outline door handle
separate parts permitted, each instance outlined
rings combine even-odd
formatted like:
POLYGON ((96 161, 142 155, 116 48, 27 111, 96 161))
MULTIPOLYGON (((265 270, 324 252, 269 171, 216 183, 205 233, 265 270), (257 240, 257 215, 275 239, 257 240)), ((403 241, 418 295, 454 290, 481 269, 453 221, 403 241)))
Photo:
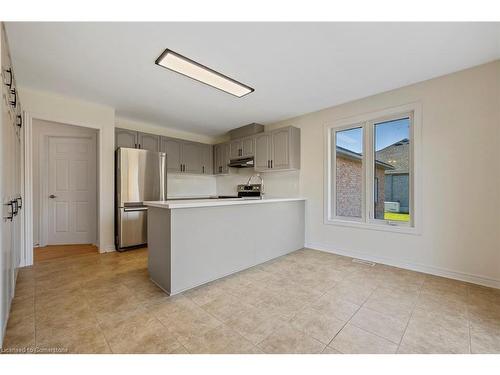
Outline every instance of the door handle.
POLYGON ((48 196, 50 197, 48 198, 53 199, 57 197, 57 196, 53 194, 52 194, 48 196))
POLYGON ((13 221, 14 213, 13 201, 8 201, 9 202, 4 205, 11 207, 8 213, 8 216, 5 216, 4 219, 7 220, 13 221))

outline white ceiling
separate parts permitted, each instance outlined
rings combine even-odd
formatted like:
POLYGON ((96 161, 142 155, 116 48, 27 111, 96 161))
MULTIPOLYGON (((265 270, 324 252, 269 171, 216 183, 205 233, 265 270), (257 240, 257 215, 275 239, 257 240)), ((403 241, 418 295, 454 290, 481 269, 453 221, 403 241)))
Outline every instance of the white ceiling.
POLYGON ((183 23, 58 23, 8 22, 6 26, 18 85, 49 91, 115 107, 117 115, 207 135, 218 135, 230 129, 252 122, 269 123, 439 76, 500 58, 500 23, 183 23), (242 98, 237 98, 155 65, 154 61, 166 47, 254 88, 255 92, 242 98))

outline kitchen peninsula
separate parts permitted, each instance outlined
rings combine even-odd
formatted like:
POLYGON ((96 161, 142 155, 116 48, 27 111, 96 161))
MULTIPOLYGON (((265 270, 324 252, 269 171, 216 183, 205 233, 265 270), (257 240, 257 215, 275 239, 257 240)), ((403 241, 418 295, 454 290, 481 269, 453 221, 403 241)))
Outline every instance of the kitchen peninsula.
POLYGON ((148 207, 148 241, 149 255, 148 266, 151 279, 167 293, 172 295, 253 266, 302 248, 304 244, 304 218, 305 200, 301 198, 284 198, 248 199, 236 198, 232 199, 174 200, 145 202, 148 207))

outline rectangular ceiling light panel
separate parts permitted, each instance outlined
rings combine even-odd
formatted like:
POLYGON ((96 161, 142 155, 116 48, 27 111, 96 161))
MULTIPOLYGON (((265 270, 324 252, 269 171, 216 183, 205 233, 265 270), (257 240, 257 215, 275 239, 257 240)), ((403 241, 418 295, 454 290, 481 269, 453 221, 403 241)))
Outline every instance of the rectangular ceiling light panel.
POLYGON ((242 97, 254 91, 254 89, 213 70, 183 56, 168 49, 166 49, 155 62, 156 64, 176 72, 213 87, 231 94, 238 97, 242 97))

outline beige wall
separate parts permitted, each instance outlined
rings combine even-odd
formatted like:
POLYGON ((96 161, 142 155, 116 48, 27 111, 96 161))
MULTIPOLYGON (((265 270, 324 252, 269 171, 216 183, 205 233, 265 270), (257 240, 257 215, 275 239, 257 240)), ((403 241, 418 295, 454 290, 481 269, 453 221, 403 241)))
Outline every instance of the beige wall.
POLYGON ((266 130, 292 125, 301 128, 301 171, 298 177, 301 195, 307 198, 306 223, 306 242, 310 247, 480 283, 500 287, 500 65, 500 60, 491 63, 395 90, 297 117, 268 126, 266 130), (337 120, 419 101, 422 106, 422 229, 420 235, 404 234, 324 224, 324 148, 325 126, 333 123, 337 120))
POLYGON ((98 137, 99 169, 98 174, 99 184, 99 207, 98 246, 101 251, 114 251, 114 129, 115 113, 113 108, 62 96, 21 87, 19 90, 24 109, 34 119, 42 120, 90 128, 98 131, 98 137))

